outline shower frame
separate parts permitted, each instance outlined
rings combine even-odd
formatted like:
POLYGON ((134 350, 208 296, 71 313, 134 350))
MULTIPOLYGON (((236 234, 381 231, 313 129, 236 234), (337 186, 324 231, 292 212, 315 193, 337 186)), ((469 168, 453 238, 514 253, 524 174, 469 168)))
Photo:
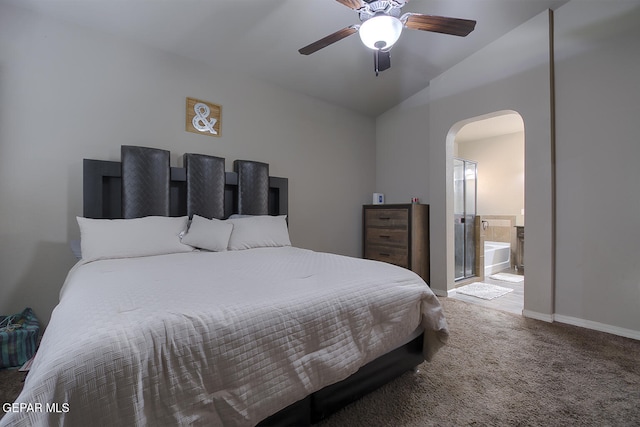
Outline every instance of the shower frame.
POLYGON ((477 276, 477 260, 478 254, 476 254, 478 234, 476 230, 477 202, 477 162, 460 158, 454 158, 454 222, 455 280, 458 281, 477 276), (459 170, 463 171, 460 176, 459 170))

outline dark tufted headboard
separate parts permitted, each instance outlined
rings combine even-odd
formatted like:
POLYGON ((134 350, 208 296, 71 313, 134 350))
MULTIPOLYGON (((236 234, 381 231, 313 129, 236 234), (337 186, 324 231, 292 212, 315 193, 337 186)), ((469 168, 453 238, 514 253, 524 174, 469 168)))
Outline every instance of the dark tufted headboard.
POLYGON ((152 215, 161 216, 169 216, 170 204, 170 155, 169 151, 143 147, 131 146, 121 146, 122 192, 122 218, 135 218, 152 215))
POLYGON ((246 215, 264 215, 268 213, 268 193, 269 165, 264 163, 240 160, 234 161, 234 169, 238 176, 238 213, 246 215))
POLYGON ((90 218, 114 219, 123 218, 132 218, 150 215, 173 216, 198 215, 209 218, 226 218, 234 213, 279 215, 288 214, 288 178, 268 176, 268 164, 244 160, 235 162, 236 172, 225 172, 225 159, 206 155, 189 153, 184 155, 185 168, 169 167, 169 151, 144 147, 122 146, 122 162, 83 159, 83 216, 90 218))
POLYGON ((225 181, 225 159, 206 155, 188 153, 184 155, 184 164, 186 172, 187 194, 187 216, 192 217, 194 213, 203 217, 221 219, 225 217, 224 201, 225 197, 224 185, 225 181))

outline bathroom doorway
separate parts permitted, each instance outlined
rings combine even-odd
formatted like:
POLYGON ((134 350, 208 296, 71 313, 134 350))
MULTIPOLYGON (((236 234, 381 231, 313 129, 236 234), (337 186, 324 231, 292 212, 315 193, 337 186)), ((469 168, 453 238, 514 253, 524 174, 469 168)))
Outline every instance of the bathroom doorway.
POLYGON ((524 306, 524 195, 524 124, 520 115, 512 111, 503 111, 470 119, 455 125, 459 129, 455 134, 453 153, 453 203, 455 288, 451 295, 456 297, 455 290, 473 283, 483 283, 511 289, 507 295, 488 301, 459 294, 460 299, 490 306, 506 305, 503 309, 521 314, 524 306))

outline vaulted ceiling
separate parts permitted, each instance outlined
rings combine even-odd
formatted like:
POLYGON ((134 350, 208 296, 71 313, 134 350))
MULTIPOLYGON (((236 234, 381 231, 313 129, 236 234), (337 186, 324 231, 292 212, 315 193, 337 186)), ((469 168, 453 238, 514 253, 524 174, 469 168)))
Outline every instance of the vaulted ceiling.
POLYGON ((555 9, 567 0, 410 0, 401 11, 470 19, 478 22, 474 30, 467 38, 405 29, 391 52, 391 68, 376 76, 373 69, 373 52, 364 46, 356 33, 309 56, 298 54, 298 49, 340 29, 360 22, 357 13, 335 0, 89 0, 1 0, 58 19, 110 33, 208 64, 216 68, 249 75, 276 85, 372 116, 380 114, 428 85, 430 80, 479 49, 548 8, 555 9))

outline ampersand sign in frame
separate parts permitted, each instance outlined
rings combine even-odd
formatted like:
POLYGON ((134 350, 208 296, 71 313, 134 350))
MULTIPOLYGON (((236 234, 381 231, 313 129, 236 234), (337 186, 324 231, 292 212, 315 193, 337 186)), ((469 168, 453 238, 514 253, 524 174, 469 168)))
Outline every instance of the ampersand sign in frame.
POLYGON ((211 136, 221 136, 221 106, 197 99, 186 97, 186 131, 211 136))

